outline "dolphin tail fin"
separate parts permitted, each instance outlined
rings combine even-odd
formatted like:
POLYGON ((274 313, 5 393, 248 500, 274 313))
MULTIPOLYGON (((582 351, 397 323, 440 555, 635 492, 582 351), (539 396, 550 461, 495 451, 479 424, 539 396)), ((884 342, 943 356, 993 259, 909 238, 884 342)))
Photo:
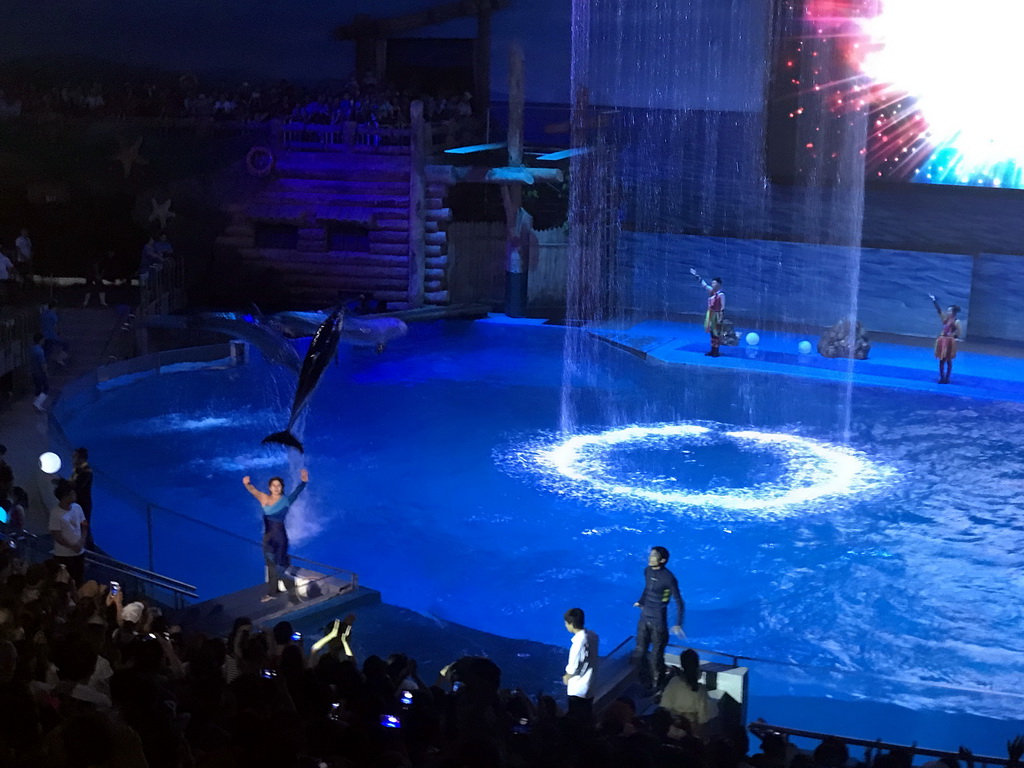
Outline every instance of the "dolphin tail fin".
POLYGON ((292 447, 296 449, 301 453, 305 453, 303 445, 288 429, 271 434, 262 439, 261 444, 273 443, 277 443, 292 447))

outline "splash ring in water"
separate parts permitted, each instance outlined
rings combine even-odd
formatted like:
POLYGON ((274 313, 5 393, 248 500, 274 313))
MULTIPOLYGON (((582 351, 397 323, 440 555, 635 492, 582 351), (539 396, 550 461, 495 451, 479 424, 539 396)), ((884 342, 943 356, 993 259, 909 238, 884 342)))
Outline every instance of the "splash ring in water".
POLYGON ((733 429, 724 425, 706 426, 701 424, 676 423, 651 425, 632 425, 592 434, 574 435, 534 451, 532 457, 534 465, 566 482, 576 496, 582 490, 595 492, 609 500, 630 500, 675 508, 711 508, 741 513, 768 512, 779 513, 787 509, 804 508, 820 499, 861 494, 878 486, 889 471, 867 459, 863 454, 844 447, 790 434, 733 429), (656 487, 662 481, 654 478, 647 484, 618 478, 608 461, 616 450, 627 447, 653 447, 681 438, 695 446, 706 445, 713 439, 732 441, 741 450, 763 449, 782 461, 783 471, 776 481, 745 488, 724 488, 703 492, 680 487, 656 487))

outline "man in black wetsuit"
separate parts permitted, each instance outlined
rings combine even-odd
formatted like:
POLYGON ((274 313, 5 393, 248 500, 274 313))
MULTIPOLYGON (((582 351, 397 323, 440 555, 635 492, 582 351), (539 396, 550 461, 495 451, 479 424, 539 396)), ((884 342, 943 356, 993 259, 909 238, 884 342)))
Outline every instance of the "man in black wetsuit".
POLYGON ((656 546, 651 549, 644 573, 645 585, 641 596, 634 606, 642 608, 637 631, 637 642, 634 659, 639 668, 641 683, 652 689, 657 687, 663 680, 665 673, 664 653, 668 642, 667 608, 671 598, 675 598, 677 609, 676 621, 671 630, 677 637, 685 637, 682 627, 684 619, 685 603, 681 596, 676 577, 665 566, 669 558, 669 552, 665 547, 656 546), (649 645, 651 649, 649 664, 646 659, 649 645))

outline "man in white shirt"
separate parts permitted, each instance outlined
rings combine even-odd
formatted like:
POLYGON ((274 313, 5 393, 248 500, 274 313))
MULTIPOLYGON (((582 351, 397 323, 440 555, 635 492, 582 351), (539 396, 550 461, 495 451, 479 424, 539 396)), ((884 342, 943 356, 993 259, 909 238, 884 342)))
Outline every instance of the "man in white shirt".
POLYGON ((58 500, 58 505, 51 510, 48 528, 54 541, 53 552, 54 556, 66 570, 76 585, 83 584, 86 535, 88 527, 82 507, 75 502, 77 496, 70 480, 62 479, 57 482, 54 494, 58 500))
POLYGON ((598 651, 599 637, 593 632, 585 628, 585 612, 579 608, 572 608, 564 613, 565 629, 573 635, 563 681, 567 685, 568 703, 568 715, 581 720, 589 726, 592 716, 593 674, 598 661, 598 651))

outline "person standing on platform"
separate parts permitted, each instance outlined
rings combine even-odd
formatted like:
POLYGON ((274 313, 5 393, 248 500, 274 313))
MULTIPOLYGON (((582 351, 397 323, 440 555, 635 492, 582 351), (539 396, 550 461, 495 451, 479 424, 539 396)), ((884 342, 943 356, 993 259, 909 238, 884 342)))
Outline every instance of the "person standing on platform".
POLYGON ((593 676, 598 660, 599 639, 596 633, 585 628, 585 612, 579 608, 570 608, 563 616, 566 630, 573 635, 563 681, 567 688, 569 716, 578 719, 588 726, 592 721, 593 676))
POLYGON ((77 586, 84 583, 85 546, 88 528, 82 508, 76 502, 75 488, 70 481, 62 479, 56 483, 54 494, 59 503, 50 512, 48 528, 54 541, 53 554, 60 564, 65 567, 77 586))
POLYGON ((690 273, 697 278, 708 294, 704 325, 705 331, 709 334, 711 347, 705 356, 720 357, 720 346, 722 342, 723 324, 725 304, 725 295, 722 289, 722 280, 719 276, 713 278, 710 285, 702 279, 695 269, 691 268, 690 273))
POLYGON ((267 571, 268 594, 262 598, 264 602, 274 599, 278 593, 278 581, 283 582, 288 593, 290 602, 296 604, 300 602, 294 578, 290 571, 291 565, 288 536, 285 522, 290 508, 308 484, 308 472, 304 467, 300 473, 301 483, 288 495, 284 495, 284 480, 279 477, 272 477, 268 484, 268 493, 261 492, 252 484, 250 476, 244 476, 243 481, 244 486, 259 502, 262 508, 264 525, 263 550, 267 571))
POLYGON ((680 593, 676 577, 666 566, 670 552, 662 546, 655 546, 650 550, 647 566, 644 571, 645 583, 642 594, 634 606, 642 609, 637 631, 637 643, 633 659, 638 666, 642 684, 651 689, 655 689, 663 683, 665 672, 664 654, 668 643, 669 630, 667 620, 668 603, 675 598, 677 608, 676 621, 670 631, 679 638, 685 637, 683 630, 685 603, 680 593), (651 655, 648 660, 648 647, 651 655))
POLYGON ((928 294, 942 323, 941 331, 934 344, 934 354, 939 362, 939 376, 938 383, 950 383, 952 364, 957 352, 957 344, 961 335, 961 324, 958 318, 961 308, 957 305, 951 305, 944 311, 934 295, 928 294))

